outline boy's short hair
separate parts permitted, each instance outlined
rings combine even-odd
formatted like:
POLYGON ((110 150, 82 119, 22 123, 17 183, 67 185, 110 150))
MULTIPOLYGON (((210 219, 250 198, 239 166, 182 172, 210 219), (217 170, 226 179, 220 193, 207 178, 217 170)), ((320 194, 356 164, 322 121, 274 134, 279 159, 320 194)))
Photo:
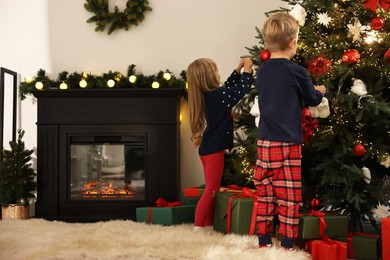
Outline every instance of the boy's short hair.
POLYGON ((292 16, 283 12, 279 12, 274 14, 267 18, 263 25, 262 32, 263 39, 266 47, 269 51, 283 51, 288 48, 288 44, 292 39, 296 38, 299 31, 299 24, 297 20, 292 16))

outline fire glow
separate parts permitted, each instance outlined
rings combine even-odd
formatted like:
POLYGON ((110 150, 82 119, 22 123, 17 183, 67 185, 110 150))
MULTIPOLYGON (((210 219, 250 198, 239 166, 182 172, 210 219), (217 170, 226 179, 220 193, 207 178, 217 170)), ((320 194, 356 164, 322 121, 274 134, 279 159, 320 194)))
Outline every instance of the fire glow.
POLYGON ((135 192, 128 189, 128 186, 126 185, 125 184, 123 188, 119 187, 113 186, 112 182, 107 183, 106 181, 92 181, 83 185, 81 194, 83 198, 92 199, 94 198, 115 199, 119 197, 122 198, 134 198, 135 192))

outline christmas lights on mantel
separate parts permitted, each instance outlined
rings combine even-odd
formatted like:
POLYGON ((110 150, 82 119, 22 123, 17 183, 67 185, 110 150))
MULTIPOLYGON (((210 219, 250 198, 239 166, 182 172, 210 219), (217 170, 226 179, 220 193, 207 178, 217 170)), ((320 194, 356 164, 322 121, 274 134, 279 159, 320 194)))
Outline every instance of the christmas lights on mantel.
POLYGON ((44 70, 40 69, 35 77, 26 77, 24 81, 20 83, 20 93, 21 99, 25 99, 26 95, 36 90, 42 91, 52 89, 66 90, 71 89, 100 89, 105 88, 109 89, 118 88, 150 88, 154 89, 163 88, 175 88, 184 90, 182 94, 186 94, 186 80, 185 71, 180 72, 180 77, 176 77, 170 70, 160 71, 156 74, 147 76, 140 73, 136 72, 134 63, 129 66, 126 76, 117 71, 105 73, 100 76, 85 72, 79 73, 75 72, 70 74, 66 71, 60 72, 56 80, 50 79, 44 70))

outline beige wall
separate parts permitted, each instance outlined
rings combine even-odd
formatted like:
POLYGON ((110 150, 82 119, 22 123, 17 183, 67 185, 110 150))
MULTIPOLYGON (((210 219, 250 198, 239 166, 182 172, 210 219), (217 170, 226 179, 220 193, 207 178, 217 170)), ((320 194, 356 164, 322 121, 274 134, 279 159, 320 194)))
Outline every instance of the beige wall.
MULTIPOLYGON (((83 8, 84 1, 78 0, 0 0, 0 28, 1 32, 0 51, 0 66, 19 72, 22 80, 27 76, 34 76, 40 68, 44 69, 55 78, 60 71, 77 72, 85 71, 100 74, 111 70, 126 73, 128 65, 137 64, 136 70, 148 75, 156 73, 160 70, 171 69, 177 76, 194 59, 204 56, 210 57, 217 62, 222 78, 227 77, 236 65, 240 55, 247 54, 246 48, 257 44, 255 27, 260 26, 265 17, 265 12, 286 5, 280 0, 149 0, 153 11, 146 14, 146 19, 137 27, 132 28, 128 31, 119 30, 110 35, 94 31, 94 24, 87 24, 86 20, 92 15, 83 8)), ((181 188, 203 184, 203 174, 196 150, 192 147, 188 122, 187 104, 182 101, 181 110, 183 117, 181 128, 181 188)), ((36 147, 36 104, 33 97, 28 97, 21 105, 18 127, 26 130, 25 141, 29 148, 36 147)), ((110 0, 110 6, 117 4, 121 9, 126 0, 110 0)))

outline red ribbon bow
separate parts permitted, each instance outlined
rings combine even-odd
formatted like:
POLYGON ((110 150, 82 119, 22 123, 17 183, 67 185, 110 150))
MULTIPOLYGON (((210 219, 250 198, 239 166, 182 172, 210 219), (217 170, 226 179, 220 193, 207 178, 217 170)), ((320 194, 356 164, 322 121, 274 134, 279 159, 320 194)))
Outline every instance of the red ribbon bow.
POLYGON ((305 107, 302 111, 302 123, 303 137, 303 141, 305 142, 309 141, 312 136, 315 132, 319 125, 319 122, 317 118, 313 119, 311 116, 311 113, 309 109, 305 107))
MULTIPOLYGON (((180 202, 180 201, 171 202, 167 202, 165 199, 161 198, 159 198, 158 200, 157 198, 156 205, 158 207, 174 207, 182 205, 180 202)), ((149 207, 148 210, 148 224, 151 224, 152 222, 152 207, 149 207)))
POLYGON ((380 7, 384 9, 386 11, 390 5, 390 0, 363 0, 364 4, 364 8, 369 9, 371 9, 374 13, 376 12, 378 7, 380 7))
POLYGON ((181 201, 170 202, 167 202, 165 199, 161 198, 157 199, 156 203, 157 207, 173 207, 183 205, 179 202, 181 201))

